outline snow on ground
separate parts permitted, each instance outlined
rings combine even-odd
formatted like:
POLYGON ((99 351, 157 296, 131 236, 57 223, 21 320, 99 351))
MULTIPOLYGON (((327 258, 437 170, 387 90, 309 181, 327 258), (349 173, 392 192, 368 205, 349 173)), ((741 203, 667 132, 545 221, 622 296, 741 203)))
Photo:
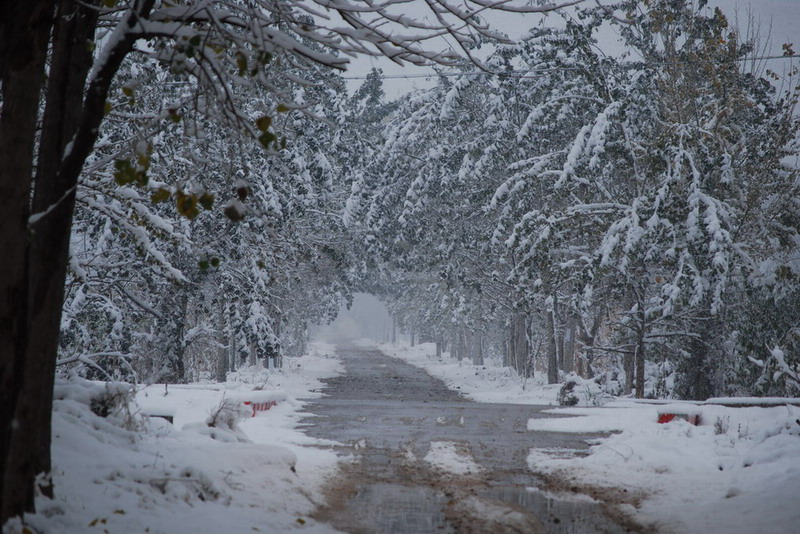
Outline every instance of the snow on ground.
POLYGON ((435 468, 446 473, 461 475, 476 474, 480 473, 482 469, 474 460, 471 456, 466 444, 448 441, 435 441, 430 443, 430 450, 423 459, 435 468))
POLYGON ((592 447, 589 457, 566 460, 554 458, 545 452, 532 449, 528 461, 533 471, 556 472, 576 482, 603 487, 625 487, 640 490, 649 495, 635 514, 639 519, 657 524, 661 532, 736 533, 767 532, 785 533, 799 531, 800 515, 797 498, 800 493, 800 406, 734 408, 709 405, 689 407, 700 414, 700 426, 694 426, 680 419, 664 424, 657 423, 658 410, 681 411, 681 405, 660 406, 646 405, 629 401, 617 401, 604 408, 572 408, 548 410, 552 413, 577 415, 566 419, 530 419, 528 429, 573 432, 600 431, 619 431, 592 447))
MULTIPOLYGON (((76 380, 57 383, 53 422, 53 466, 56 499, 38 498, 37 514, 25 517, 27 524, 43 533, 143 532, 158 533, 193 532, 199 534, 217 532, 334 532, 331 527, 313 522, 308 516, 322 500, 320 489, 326 478, 334 472, 338 459, 332 451, 307 445, 321 443, 296 430, 302 402, 296 399, 320 396, 321 378, 338 375, 342 370, 331 347, 316 343, 306 357, 286 359, 285 369, 268 371, 262 368, 251 368, 230 374, 226 384, 152 385, 136 391, 136 403, 111 403, 108 417, 98 417, 89 405, 105 392, 122 399, 128 387, 76 380), (268 397, 278 403, 253 417, 251 408, 243 407, 240 400, 251 396, 259 403, 268 397), (205 423, 225 399, 233 399, 217 417, 217 427, 210 427, 205 423), (159 417, 143 417, 143 413, 175 417, 173 425, 159 417)), ((6 532, 21 532, 19 523, 6 525, 6 532)))
MULTIPOLYGON (((800 508, 797 504, 800 493, 800 407, 788 405, 769 407, 727 407, 712 403, 700 404, 683 402, 643 403, 627 399, 615 399, 601 407, 554 408, 547 412, 572 417, 531 419, 528 424, 529 431, 586 432, 616 432, 609 437, 598 440, 585 458, 550 450, 532 449, 527 461, 533 471, 557 474, 579 485, 629 489, 647 495, 638 509, 627 510, 639 520, 656 526, 659 532, 704 533, 800 532, 800 508), (666 424, 657 423, 659 411, 700 415, 699 427, 678 418, 666 424)), ((413 348, 400 345, 380 345, 381 350, 422 368, 454 389, 479 402, 494 402, 555 404, 560 385, 548 386, 536 381, 525 381, 490 361, 483 367, 446 358, 436 359, 433 345, 424 344, 413 348)), ((581 403, 591 404, 594 393, 589 391, 581 403)), ((780 399, 771 399, 767 404, 778 404, 780 399)))
POLYGON ((423 369, 429 374, 444 381, 450 389, 463 393, 466 397, 478 402, 558 405, 557 398, 561 385, 548 385, 543 382, 543 377, 539 376, 526 380, 521 377, 512 369, 498 365, 496 361, 487 359, 485 365, 475 366, 468 360, 457 361, 448 357, 448 353, 438 360, 435 355, 435 345, 431 343, 418 344, 414 348, 404 344, 394 344, 388 343, 377 346, 381 351, 390 356, 398 358, 423 369))

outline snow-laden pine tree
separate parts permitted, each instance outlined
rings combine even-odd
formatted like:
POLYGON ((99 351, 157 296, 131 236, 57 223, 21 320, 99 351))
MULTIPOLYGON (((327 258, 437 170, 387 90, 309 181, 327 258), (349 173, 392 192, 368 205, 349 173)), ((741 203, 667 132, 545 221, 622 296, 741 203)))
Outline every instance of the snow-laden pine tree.
MULTIPOLYGON (((372 164, 358 169, 346 215, 371 230, 370 239, 393 267, 427 282, 416 291, 433 308, 457 323, 462 309, 481 310, 481 297, 464 288, 493 289, 492 304, 504 303, 511 332, 505 348, 509 361, 517 361, 516 346, 528 354, 543 347, 551 382, 558 379, 558 369, 589 374, 600 359, 619 364, 624 376, 624 390, 642 396, 660 391, 668 374, 677 380, 674 394, 695 399, 737 391, 755 392, 742 373, 760 374, 756 391, 791 392, 797 376, 794 319, 773 322, 764 335, 745 334, 781 310, 795 318, 790 296, 796 287, 797 191, 795 93, 780 90, 761 73, 746 70, 753 43, 743 42, 720 11, 680 0, 665 2, 627 2, 616 10, 603 7, 581 11, 559 30, 536 29, 518 45, 499 47, 486 63, 495 73, 443 77, 438 87, 404 98, 384 128, 385 143, 372 164), (616 27, 631 55, 606 57, 594 43, 594 33, 607 24, 616 27)), ((411 308, 411 292, 404 289, 397 302, 411 308)))

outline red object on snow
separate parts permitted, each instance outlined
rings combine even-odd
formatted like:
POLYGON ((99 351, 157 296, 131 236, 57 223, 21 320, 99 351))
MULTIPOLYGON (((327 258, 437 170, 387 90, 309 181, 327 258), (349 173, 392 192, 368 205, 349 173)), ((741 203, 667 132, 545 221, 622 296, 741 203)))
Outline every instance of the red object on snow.
POLYGON ((691 424, 697 426, 699 423, 699 415, 695 414, 678 413, 666 412, 659 412, 657 423, 662 424, 667 423, 677 418, 685 420, 691 424))
POLYGON ((675 416, 675 414, 669 413, 659 413, 658 416, 658 423, 661 424, 667 423, 673 420, 675 416))
POLYGON ((277 401, 273 401, 263 402, 258 403, 258 402, 254 403, 250 401, 244 401, 245 406, 251 406, 253 411, 252 417, 255 417, 258 411, 266 411, 277 404, 277 401))

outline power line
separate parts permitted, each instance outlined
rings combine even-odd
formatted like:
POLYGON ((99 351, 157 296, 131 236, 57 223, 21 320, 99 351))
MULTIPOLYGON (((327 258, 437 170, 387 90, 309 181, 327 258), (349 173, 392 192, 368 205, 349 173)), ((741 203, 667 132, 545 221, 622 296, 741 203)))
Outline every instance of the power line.
MULTIPOLYGON (((584 67, 554 67, 546 69, 538 69, 520 70, 509 72, 476 71, 464 72, 452 72, 446 73, 433 71, 429 73, 382 75, 383 79, 412 79, 440 77, 476 76, 487 75, 511 78, 524 78, 534 74, 562 71, 584 70, 584 67)), ((800 54, 782 55, 752 57, 738 58, 726 62, 745 62, 800 58, 800 54)), ((656 64, 663 65, 688 64, 709 63, 709 61, 673 61, 671 62, 660 62, 656 64)), ((342 79, 347 80, 365 80, 368 76, 343 76, 342 79)))

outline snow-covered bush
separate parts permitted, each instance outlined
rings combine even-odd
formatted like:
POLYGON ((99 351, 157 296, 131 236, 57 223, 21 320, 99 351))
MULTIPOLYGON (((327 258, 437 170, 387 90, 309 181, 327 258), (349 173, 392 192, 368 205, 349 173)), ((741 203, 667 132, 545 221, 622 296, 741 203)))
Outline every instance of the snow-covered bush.
POLYGON ((562 406, 574 406, 578 404, 579 400, 574 391, 578 381, 572 376, 567 380, 565 381, 558 394, 558 403, 562 406))
POLYGON ((208 427, 224 429, 234 431, 238 431, 238 422, 248 415, 249 411, 244 408, 242 403, 229 399, 223 399, 220 403, 211 413, 205 422, 208 427))
POLYGON ((562 406, 601 406, 609 399, 619 394, 620 390, 620 385, 613 377, 613 373, 605 373, 590 379, 581 378, 577 373, 570 373, 563 378, 563 383, 558 395, 558 403, 562 406))
POLYGON ((183 430, 206 436, 218 441, 230 443, 235 442, 246 443, 251 441, 237 424, 251 413, 240 401, 224 398, 217 407, 212 410, 204 422, 197 422, 184 425, 183 430))
POLYGON ((76 377, 68 379, 56 381, 54 392, 54 400, 57 404, 61 402, 72 402, 87 406, 94 415, 111 421, 116 425, 129 430, 140 430, 143 426, 143 418, 138 412, 134 399, 133 385, 122 382, 102 382, 92 381, 76 377))

